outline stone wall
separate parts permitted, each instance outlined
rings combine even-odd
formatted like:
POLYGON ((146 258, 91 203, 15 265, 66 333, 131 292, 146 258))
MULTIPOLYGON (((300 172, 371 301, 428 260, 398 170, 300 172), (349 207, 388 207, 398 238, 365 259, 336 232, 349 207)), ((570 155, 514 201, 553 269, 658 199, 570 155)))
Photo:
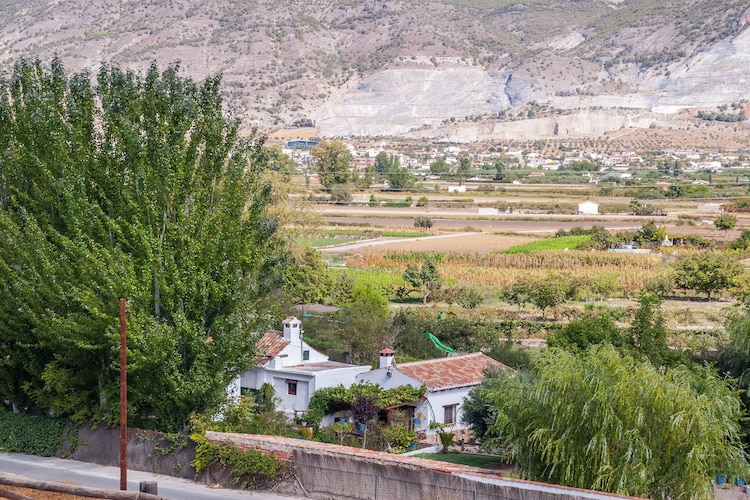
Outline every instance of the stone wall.
POLYGON ((487 500, 494 499, 543 500, 573 500, 584 499, 611 500, 617 498, 631 498, 617 495, 563 487, 509 478, 482 469, 423 459, 310 441, 270 436, 208 432, 206 436, 211 442, 230 441, 243 449, 256 449, 293 463, 297 478, 308 495, 312 498, 378 500, 403 498, 413 500, 440 498, 446 500, 457 499, 487 500))
MULTIPOLYGON (((181 436, 178 443, 167 438, 161 433, 138 429, 129 429, 127 452, 128 469, 162 474, 194 480, 197 472, 190 464, 195 455, 195 443, 185 436, 181 436)), ((81 427, 72 427, 64 433, 68 436, 75 435, 77 430, 77 438, 67 438, 58 454, 63 457, 101 465, 120 467, 120 438, 119 428, 101 426, 94 428, 83 426, 81 427)))

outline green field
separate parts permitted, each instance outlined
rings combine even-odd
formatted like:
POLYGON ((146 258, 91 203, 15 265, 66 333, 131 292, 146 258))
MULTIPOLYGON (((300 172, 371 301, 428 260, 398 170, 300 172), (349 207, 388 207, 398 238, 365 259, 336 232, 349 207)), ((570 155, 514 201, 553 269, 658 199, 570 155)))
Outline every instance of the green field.
POLYGON ((505 463, 501 457, 492 455, 457 453, 425 453, 423 454, 413 455, 418 458, 440 461, 469 466, 487 468, 497 464, 503 464, 505 463))
POLYGON ((531 242, 527 244, 516 246, 500 253, 507 254, 530 253, 551 250, 558 250, 571 249, 582 243, 586 242, 590 240, 590 235, 576 235, 572 236, 565 236, 531 242))

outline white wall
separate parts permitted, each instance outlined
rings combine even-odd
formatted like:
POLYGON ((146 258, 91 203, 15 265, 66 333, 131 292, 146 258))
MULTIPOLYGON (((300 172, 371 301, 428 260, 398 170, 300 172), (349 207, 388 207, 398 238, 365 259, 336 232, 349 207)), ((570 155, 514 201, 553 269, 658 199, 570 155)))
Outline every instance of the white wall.
POLYGON ((361 374, 356 377, 356 382, 367 382, 379 385, 385 389, 389 389, 403 385, 410 385, 416 387, 420 387, 421 385, 418 381, 401 373, 394 369, 391 376, 388 376, 388 368, 381 368, 361 374))
POLYGON ((315 386, 313 392, 322 388, 333 387, 340 385, 348 388, 355 382, 356 378, 359 374, 369 372, 371 368, 368 366, 351 366, 353 367, 339 368, 317 372, 315 376, 315 386))
POLYGON ((460 388, 428 393, 427 399, 434 412, 435 421, 439 423, 444 423, 444 406, 457 404, 456 415, 456 423, 452 425, 447 425, 446 429, 459 429, 468 427, 461 422, 463 414, 462 406, 469 392, 473 387, 460 388))
POLYGON ((278 400, 277 409, 286 413, 291 419, 294 415, 294 410, 307 410, 309 401, 311 394, 310 386, 311 378, 303 378, 298 375, 292 376, 284 374, 274 374, 271 382, 275 390, 275 395, 278 400), (288 395, 288 389, 287 380, 297 380, 297 391, 296 395, 288 395))

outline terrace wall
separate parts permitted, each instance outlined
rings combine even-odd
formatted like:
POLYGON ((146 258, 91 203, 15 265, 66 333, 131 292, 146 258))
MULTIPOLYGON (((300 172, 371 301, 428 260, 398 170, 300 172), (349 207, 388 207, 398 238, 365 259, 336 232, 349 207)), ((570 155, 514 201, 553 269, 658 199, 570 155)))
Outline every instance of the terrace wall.
POLYGON ((482 469, 423 459, 310 441, 270 436, 207 432, 206 437, 213 442, 229 441, 242 449, 256 449, 293 463, 298 481, 310 497, 317 498, 369 500, 394 499, 461 499, 484 500, 507 499, 530 500, 575 500, 582 499, 611 500, 617 498, 631 498, 617 495, 570 488, 509 478, 482 469))

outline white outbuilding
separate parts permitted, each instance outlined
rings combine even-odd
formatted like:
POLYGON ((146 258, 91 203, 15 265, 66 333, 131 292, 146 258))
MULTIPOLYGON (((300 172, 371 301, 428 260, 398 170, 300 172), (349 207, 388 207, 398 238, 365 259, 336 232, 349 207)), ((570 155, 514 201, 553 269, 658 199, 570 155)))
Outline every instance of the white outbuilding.
POLYGON ((582 215, 599 215, 599 209, 598 211, 599 204, 595 202, 591 201, 585 201, 578 204, 578 213, 582 215))

